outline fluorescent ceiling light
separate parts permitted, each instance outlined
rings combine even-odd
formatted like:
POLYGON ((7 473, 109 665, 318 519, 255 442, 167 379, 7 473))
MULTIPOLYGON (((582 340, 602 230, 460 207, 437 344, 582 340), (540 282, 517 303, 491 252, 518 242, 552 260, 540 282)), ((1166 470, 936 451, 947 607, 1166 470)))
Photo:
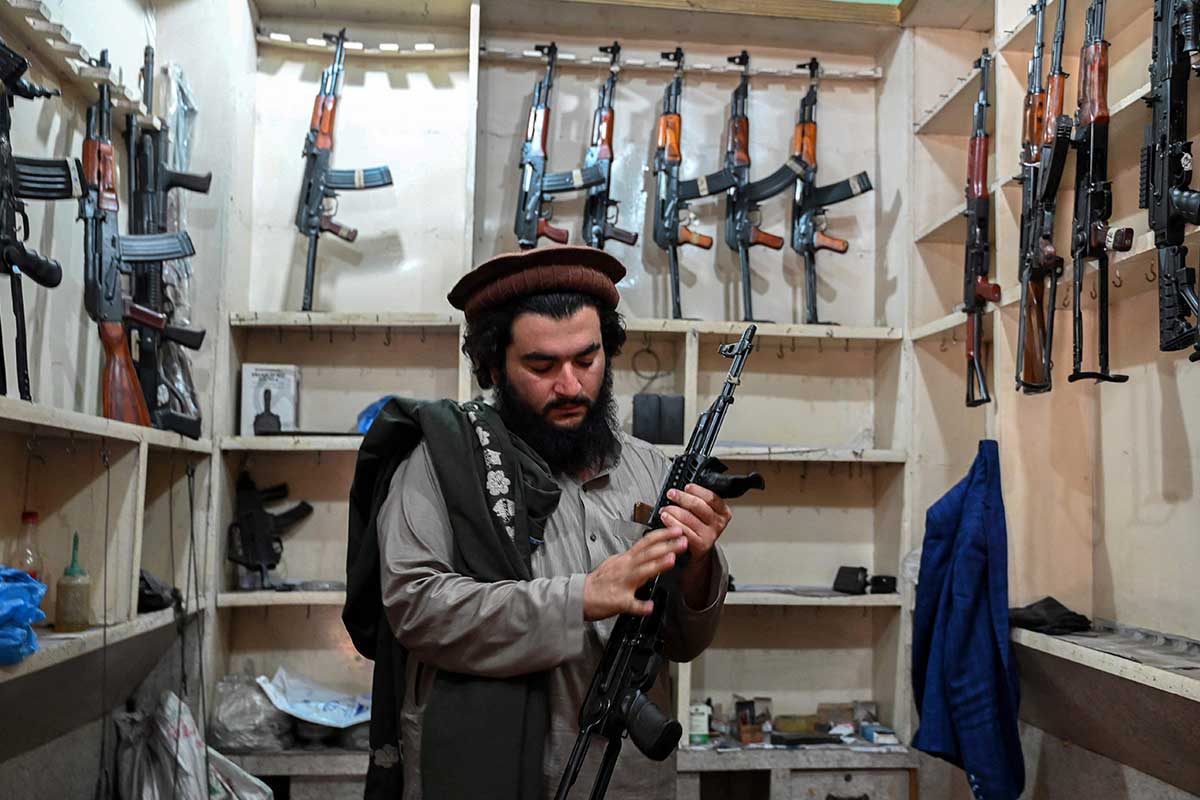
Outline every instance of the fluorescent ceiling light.
POLYGON ((414 45, 414 50, 420 52, 428 52, 436 50, 436 45, 431 42, 420 42, 415 44, 414 45))
POLYGON ((272 40, 282 42, 292 42, 290 35, 283 33, 271 32, 268 37, 272 40))

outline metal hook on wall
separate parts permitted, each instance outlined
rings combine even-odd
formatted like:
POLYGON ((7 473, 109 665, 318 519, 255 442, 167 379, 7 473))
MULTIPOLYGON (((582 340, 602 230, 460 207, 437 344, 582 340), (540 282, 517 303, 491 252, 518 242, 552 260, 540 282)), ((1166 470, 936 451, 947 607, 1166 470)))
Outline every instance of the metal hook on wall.
POLYGON ((356 327, 352 326, 350 331, 352 342, 357 341, 357 336, 356 327))
POLYGON ((794 353, 796 350, 796 342, 793 336, 790 340, 790 352, 794 353))
POLYGON ((423 345, 426 341, 426 334, 425 327, 421 326, 419 330, 420 341, 423 345))
POLYGON ((784 357, 784 351, 782 342, 780 342, 778 347, 777 358, 782 360, 784 357))
POLYGON ((391 331, 390 326, 385 328, 384 341, 384 346, 389 346, 392 344, 391 331))
POLYGON ((946 340, 944 336, 940 338, 939 349, 940 352, 946 352, 948 348, 946 340))
POLYGON ((312 325, 308 325, 308 338, 310 342, 314 340, 315 334, 312 325))
POLYGON ((1154 267, 1152 266, 1149 272, 1144 274, 1145 279, 1148 283, 1152 283, 1156 281, 1158 277, 1154 267))
POLYGON ((1098 296, 1096 288, 1093 284, 1089 292, 1089 295, 1092 300, 1096 300, 1098 296))
POLYGON ((644 349, 650 349, 650 337, 648 332, 644 331, 642 332, 643 344, 644 349))

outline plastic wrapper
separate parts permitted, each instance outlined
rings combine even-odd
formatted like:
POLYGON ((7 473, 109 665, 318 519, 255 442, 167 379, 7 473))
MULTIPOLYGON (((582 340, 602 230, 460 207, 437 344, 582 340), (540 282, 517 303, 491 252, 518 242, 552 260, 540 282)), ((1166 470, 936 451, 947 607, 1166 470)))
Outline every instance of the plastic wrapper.
POLYGON ((291 748, 294 743, 292 717, 275 707, 253 678, 247 676, 231 675, 223 678, 217 683, 214 705, 210 721, 210 733, 213 746, 230 752, 253 751, 277 751, 291 748))
POLYGON ((326 688, 300 677, 290 674, 281 666, 271 680, 262 675, 256 680, 275 706, 300 720, 339 729, 370 721, 371 695, 353 695, 326 688))
MULTIPOLYGON (((187 172, 191 161, 192 143, 198 109, 194 94, 180 66, 172 63, 166 70, 168 78, 166 85, 167 92, 166 117, 169 132, 168 165, 176 171, 187 172)), ((162 385, 166 388, 172 410, 194 417, 200 414, 189 358, 178 344, 168 341, 163 343, 161 357, 162 385)), ((165 261, 163 267, 164 294, 169 323, 181 327, 191 327, 192 289, 192 269, 189 259, 165 261)), ((167 193, 166 228, 171 231, 187 230, 186 205, 188 192, 178 190, 167 193)))
POLYGON ((17 663, 38 650, 37 636, 30 626, 45 619, 45 614, 40 610, 39 606, 47 590, 46 585, 19 570, 0 566, 0 665, 8 665, 17 663))
POLYGON ((153 716, 148 718, 145 714, 120 712, 114 715, 120 738, 118 753, 118 789, 121 800, 273 800, 273 791, 203 742, 189 708, 173 692, 165 691, 162 696, 153 716))

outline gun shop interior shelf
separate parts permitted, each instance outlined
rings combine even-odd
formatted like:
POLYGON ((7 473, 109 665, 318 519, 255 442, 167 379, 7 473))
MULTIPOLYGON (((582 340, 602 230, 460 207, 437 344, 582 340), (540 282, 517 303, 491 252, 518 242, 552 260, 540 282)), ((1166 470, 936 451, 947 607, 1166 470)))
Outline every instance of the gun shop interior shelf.
MULTIPOLYGON (((861 463, 866 464, 904 464, 907 460, 907 452, 897 449, 864 449, 813 447, 809 448, 784 445, 734 444, 718 444, 713 451, 713 455, 725 461, 734 462, 756 461, 861 463)), ((661 445, 663 452, 672 457, 683 452, 683 445, 661 445)))
POLYGON ((114 126, 124 128, 126 113, 137 113, 139 125, 157 128, 162 126, 161 117, 148 115, 141 94, 136 85, 131 86, 121 83, 118 70, 114 67, 103 68, 90 63, 92 56, 82 45, 72 39, 71 33, 62 22, 55 19, 49 7, 39 0, 0 0, 0 18, 7 35, 14 35, 31 48, 38 62, 52 70, 57 78, 67 87, 90 99, 94 96, 96 82, 105 82, 111 86, 115 108, 122 113, 114 114, 114 126))
POLYGON ((222 591, 217 596, 217 608, 240 608, 282 606, 335 606, 340 607, 345 604, 346 593, 342 591, 266 591, 222 591))
MULTIPOLYGON (((1146 11, 1153 4, 1145 0, 1109 0, 1105 19, 1106 38, 1112 39, 1146 11)), ((1035 35, 1034 15, 1024 14, 1017 25, 1010 31, 1001 31, 996 37, 996 51, 1001 52, 1007 51, 1026 52, 1032 51, 1035 35)), ((1076 55, 1081 51, 1088 2, 1074 0, 1067 5, 1064 44, 1064 54, 1076 55)), ((1046 27, 1045 45, 1047 60, 1049 57, 1051 39, 1058 12, 1057 0, 1048 0, 1045 13, 1046 27)))
MULTIPOLYGON (((971 134, 972 120, 972 110, 979 93, 981 70, 973 67, 971 72, 964 77, 960 77, 952 89, 940 96, 939 102, 925 112, 913 127, 917 135, 950 135, 967 137, 971 134)), ((994 120, 994 103, 988 109, 988 126, 991 130, 994 120)))
POLYGON ((131 620, 111 623, 106 630, 98 625, 81 632, 70 634, 54 634, 52 628, 39 628, 39 650, 17 664, 9 666, 0 666, 0 684, 21 678, 99 650, 106 645, 110 646, 176 624, 175 609, 169 609, 139 615, 131 620))
POLYGON ((456 317, 447 314, 392 312, 302 312, 280 311, 268 312, 256 311, 231 313, 229 319, 231 328, 252 331, 280 329, 287 330, 291 329, 321 331, 335 330, 408 329, 439 331, 457 330, 461 323, 456 317))
POLYGON ((364 438, 358 434, 341 436, 327 435, 290 435, 284 434, 275 436, 229 436, 220 438, 220 449, 225 452, 250 451, 279 453, 298 452, 357 452, 364 438))
POLYGON ((727 593, 725 602, 726 606, 762 606, 827 607, 849 608, 864 607, 902 607, 904 598, 899 593, 881 594, 848 595, 831 593, 826 595, 799 595, 783 592, 761 591, 736 591, 727 593))
POLYGON ((0 430, 37 436, 95 438, 137 443, 144 442, 152 448, 202 454, 211 454, 212 442, 208 439, 192 440, 177 434, 152 428, 133 425, 83 413, 33 404, 15 398, 0 396, 0 430))

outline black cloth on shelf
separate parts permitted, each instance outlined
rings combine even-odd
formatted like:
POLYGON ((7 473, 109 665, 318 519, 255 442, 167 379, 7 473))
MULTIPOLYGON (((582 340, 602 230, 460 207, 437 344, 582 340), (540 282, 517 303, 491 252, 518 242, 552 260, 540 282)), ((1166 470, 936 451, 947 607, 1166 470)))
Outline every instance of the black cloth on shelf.
POLYGON ((1023 607, 1009 609, 1010 626, 1028 629, 1033 631, 1050 635, 1060 635, 1088 631, 1091 627, 1091 621, 1085 616, 1072 611, 1052 596, 1047 597, 1023 607))

